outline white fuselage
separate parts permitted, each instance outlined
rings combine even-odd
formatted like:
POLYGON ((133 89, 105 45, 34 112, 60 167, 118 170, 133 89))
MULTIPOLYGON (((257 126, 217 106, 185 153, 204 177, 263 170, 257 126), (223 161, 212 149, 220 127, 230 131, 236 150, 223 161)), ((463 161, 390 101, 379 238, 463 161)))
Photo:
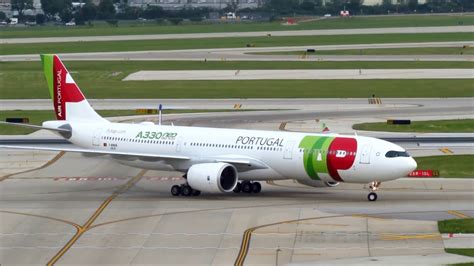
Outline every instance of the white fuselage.
POLYGON ((365 183, 375 181, 381 182, 403 177, 416 168, 416 162, 409 156, 386 157, 388 151, 403 153, 404 149, 392 143, 374 138, 358 136, 348 136, 332 134, 316 134, 276 131, 245 130, 153 125, 149 123, 138 124, 70 122, 72 130, 71 142, 83 148, 92 148, 98 150, 150 154, 163 154, 189 157, 189 160, 154 160, 147 158, 126 158, 122 156, 111 156, 122 164, 147 169, 177 171, 186 172, 193 164, 214 162, 228 158, 234 160, 250 160, 263 167, 248 169, 243 168, 239 170, 239 179, 244 180, 296 179, 301 180, 318 180, 332 182, 365 183))

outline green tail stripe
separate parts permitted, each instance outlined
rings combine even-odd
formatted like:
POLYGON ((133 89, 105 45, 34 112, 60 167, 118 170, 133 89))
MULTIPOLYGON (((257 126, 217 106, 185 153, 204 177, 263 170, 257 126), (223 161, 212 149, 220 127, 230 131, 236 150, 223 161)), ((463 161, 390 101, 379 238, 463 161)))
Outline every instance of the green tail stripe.
POLYGON ((54 99, 54 90, 53 69, 54 59, 54 55, 46 54, 41 54, 41 59, 43 66, 44 73, 47 81, 50 94, 51 98, 54 99))

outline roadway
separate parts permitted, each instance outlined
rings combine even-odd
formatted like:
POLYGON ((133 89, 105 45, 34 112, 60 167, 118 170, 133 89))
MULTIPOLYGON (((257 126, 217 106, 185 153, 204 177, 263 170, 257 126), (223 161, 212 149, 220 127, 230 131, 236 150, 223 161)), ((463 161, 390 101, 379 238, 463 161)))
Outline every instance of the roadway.
POLYGON ((426 27, 408 27, 384 28, 341 29, 317 30, 299 30, 277 31, 236 32, 197 33, 158 34, 134 35, 93 36, 48 37, 26 38, 4 38, 0 39, 0 44, 15 44, 38 43, 49 43, 84 42, 113 41, 148 40, 183 39, 217 38, 236 37, 248 37, 293 36, 308 36, 349 35, 384 34, 404 34, 433 33, 474 32, 473 26, 448 26, 426 27))
MULTIPOLYGON (((457 42, 431 42, 409 43, 362 44, 336 45, 314 45, 282 47, 257 47, 235 48, 197 49, 173 50, 136 51, 128 52, 100 52, 78 53, 69 53, 59 54, 64 61, 112 61, 116 60, 120 61, 127 60, 152 61, 184 60, 199 61, 292 61, 399 61, 474 61, 474 55, 318 55, 303 57, 299 55, 274 55, 252 54, 259 53, 290 51, 306 51, 306 49, 325 50, 329 50, 395 48, 415 48, 438 47, 462 47, 465 45, 474 46, 474 41, 465 41, 457 42)), ((29 54, 27 55, 0 55, 0 61, 40 61, 38 54, 29 54)))

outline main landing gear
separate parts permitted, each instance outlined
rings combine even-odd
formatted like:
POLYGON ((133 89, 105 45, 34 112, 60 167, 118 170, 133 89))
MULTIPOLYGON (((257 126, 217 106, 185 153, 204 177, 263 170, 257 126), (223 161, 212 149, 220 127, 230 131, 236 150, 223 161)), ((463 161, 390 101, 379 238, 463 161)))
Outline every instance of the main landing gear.
POLYGON ((381 183, 376 181, 374 181, 370 183, 369 186, 371 192, 368 195, 368 200, 371 201, 376 201, 377 199, 377 194, 374 192, 377 191, 381 183))
POLYGON ((198 196, 202 193, 198 190, 195 190, 190 187, 190 186, 186 184, 182 184, 180 185, 173 185, 171 188, 171 194, 174 196, 180 196, 178 195, 187 196, 198 196))
POLYGON ((243 181, 242 182, 238 182, 236 186, 233 191, 236 193, 244 192, 245 193, 259 193, 261 190, 261 185, 259 182, 243 181))

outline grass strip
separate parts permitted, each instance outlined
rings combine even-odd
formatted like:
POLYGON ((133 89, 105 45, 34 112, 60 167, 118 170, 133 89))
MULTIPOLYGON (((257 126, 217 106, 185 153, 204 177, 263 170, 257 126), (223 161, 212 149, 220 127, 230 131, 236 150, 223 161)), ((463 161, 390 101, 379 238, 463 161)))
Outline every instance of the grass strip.
POLYGON ((440 232, 441 233, 445 234, 449 233, 464 234, 474 234, 474 218, 466 218, 464 219, 453 219, 438 221, 438 228, 440 232))
MULTIPOLYGON (((474 62, 462 61, 359 61, 349 61, 345 62, 329 61, 274 61, 270 62, 266 61, 167 61, 71 61, 63 60, 67 67, 75 72, 90 71, 104 71, 109 73, 124 74, 118 76, 120 79, 131 73, 142 70, 239 70, 278 69, 379 69, 403 69, 407 68, 411 69, 424 68, 474 68, 474 62)), ((36 62, 0 62, 0 73, 14 71, 42 72, 42 64, 37 60, 36 62)))
MULTIPOLYGON (((6 118, 20 118, 27 117, 29 120, 29 124, 37 125, 41 125, 43 121, 56 120, 56 118, 53 110, 17 110, 13 111, 0 111, 0 121, 5 121, 6 118)), ((253 111, 257 111, 253 109, 202 109, 197 110, 191 109, 176 109, 174 110, 166 110, 162 113, 167 114, 194 113, 211 112, 232 112, 253 111)), ((0 135, 18 135, 29 134, 35 132, 36 130, 29 128, 15 126, 5 125, 0 124, 0 135)), ((97 113, 104 117, 134 116, 143 114, 137 114, 136 110, 97 110, 97 113)))
MULTIPOLYGON (((373 93, 382 98, 401 97, 422 97, 426 98, 435 97, 473 97, 472 80, 458 79, 429 79, 407 80, 250 80, 226 81, 124 81, 109 79, 99 73, 91 71, 74 76, 86 97, 99 99, 112 98, 135 98, 139 99, 150 98, 363 98, 370 97, 373 93)), ((5 87, 0 91, 0 99, 32 99, 49 98, 47 87, 41 73, 35 77, 22 75, 8 77, 8 82, 3 83, 5 87), (30 82, 36 80, 40 82, 30 82)))
MULTIPOLYGON (((474 249, 472 248, 447 248, 444 250, 448 253, 472 257, 474 257, 474 249)), ((474 265, 474 262, 468 262, 470 263, 466 263, 456 264, 457 265, 474 265)))
MULTIPOLYGON (((110 98, 135 98, 139 99, 150 98, 366 98, 373 94, 383 98, 400 97, 422 97, 426 98, 435 97, 473 97, 472 80, 456 79, 383 80, 253 80, 231 81, 122 81, 101 78, 100 73, 90 72, 79 75, 75 78, 86 97, 99 99, 110 98)), ((46 84, 39 75, 35 79, 28 75, 28 80, 39 80, 39 82, 26 82, 22 79, 22 75, 9 78, 0 92, 0 99, 32 99, 49 98, 46 84)))
POLYGON ((82 26, 70 27, 58 26, 12 27, 2 28, 0 34, 1 38, 21 38, 44 37, 92 36, 123 35, 150 34, 196 33, 219 32, 237 32, 260 31, 299 30, 324 29, 378 28, 395 27, 418 27, 443 26, 474 25, 474 16, 470 15, 432 15, 428 16, 422 15, 409 15, 405 16, 359 16, 348 18, 342 18, 336 17, 328 19, 321 19, 305 22, 301 22, 297 25, 288 26, 283 24, 279 21, 264 23, 255 23, 251 22, 241 23, 219 23, 215 24, 205 23, 201 23, 178 25, 164 25, 151 21, 146 23, 134 21, 120 21, 118 27, 110 26, 103 21, 94 21, 92 26, 82 26))
POLYGON ((448 155, 446 156, 437 156, 419 157, 415 158, 418 165, 417 169, 425 170, 428 169, 438 170, 440 174, 440 177, 447 178, 474 178, 474 164, 471 163, 474 161, 474 155, 448 155))
POLYGON ((4 44, 0 45, 0 55, 26 54, 57 53, 102 52, 135 51, 160 50, 193 49, 220 48, 243 48, 250 44, 257 47, 320 45, 351 44, 378 43, 432 42, 455 41, 473 41, 474 37, 472 33, 424 33, 422 34, 378 34, 356 35, 311 36, 292 36, 258 37, 238 37, 216 38, 188 39, 146 40, 116 41, 80 42, 62 43, 43 43, 21 44, 4 44))
POLYGON ((353 129, 358 130, 377 131, 400 132, 412 132, 435 133, 451 133, 455 132, 458 133, 463 132, 469 133, 474 132, 474 119, 457 119, 455 120, 442 120, 420 121, 412 121, 410 125, 398 125, 388 124, 383 122, 379 123, 365 123, 357 124, 353 125, 353 129))

